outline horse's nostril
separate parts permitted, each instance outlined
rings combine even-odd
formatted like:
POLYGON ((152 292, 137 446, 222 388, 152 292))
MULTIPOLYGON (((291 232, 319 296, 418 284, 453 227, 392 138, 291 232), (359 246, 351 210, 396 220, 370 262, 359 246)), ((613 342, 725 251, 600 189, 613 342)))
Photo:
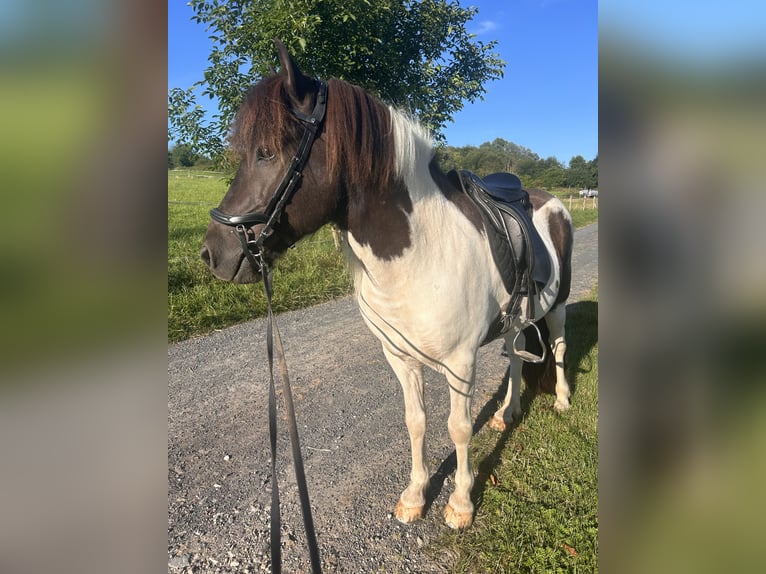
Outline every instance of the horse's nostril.
POLYGON ((210 254, 210 253, 207 247, 203 245, 202 250, 201 248, 200 256, 201 258, 208 267, 212 267, 212 260, 210 254))

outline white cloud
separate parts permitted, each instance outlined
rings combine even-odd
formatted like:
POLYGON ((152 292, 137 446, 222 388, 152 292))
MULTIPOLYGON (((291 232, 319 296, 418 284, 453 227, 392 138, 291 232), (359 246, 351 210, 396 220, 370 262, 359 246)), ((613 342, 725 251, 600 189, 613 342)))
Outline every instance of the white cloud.
POLYGON ((494 31, 498 28, 498 24, 495 22, 487 20, 484 20, 476 23, 479 25, 471 32, 479 36, 494 31))

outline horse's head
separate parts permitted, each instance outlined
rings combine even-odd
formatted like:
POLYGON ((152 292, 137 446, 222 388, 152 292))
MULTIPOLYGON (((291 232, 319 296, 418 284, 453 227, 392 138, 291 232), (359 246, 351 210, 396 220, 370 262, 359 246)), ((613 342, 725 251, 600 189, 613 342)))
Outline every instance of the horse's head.
POLYGON ((240 283, 254 282, 261 278, 259 265, 262 260, 270 264, 302 237, 313 232, 333 218, 340 202, 340 190, 338 184, 332 185, 326 163, 324 128, 326 89, 324 84, 302 74, 284 46, 276 41, 282 71, 264 79, 252 88, 241 107, 234 122, 231 141, 235 150, 241 153, 241 161, 236 176, 218 208, 213 210, 200 255, 217 278, 240 283))

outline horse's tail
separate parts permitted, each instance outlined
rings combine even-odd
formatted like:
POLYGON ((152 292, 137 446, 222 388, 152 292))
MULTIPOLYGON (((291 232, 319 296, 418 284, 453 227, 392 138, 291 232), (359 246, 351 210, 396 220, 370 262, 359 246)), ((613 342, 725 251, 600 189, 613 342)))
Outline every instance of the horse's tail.
MULTIPOLYGON (((549 340, 549 330, 546 321, 542 318, 534 323, 540 331, 542 342, 546 345, 545 358, 541 363, 523 362, 522 375, 528 386, 538 392, 543 392, 555 395, 556 375, 556 367, 552 349, 549 340)), ((532 326, 524 330, 526 341, 525 350, 539 357, 543 351, 540 345, 540 339, 532 326)))

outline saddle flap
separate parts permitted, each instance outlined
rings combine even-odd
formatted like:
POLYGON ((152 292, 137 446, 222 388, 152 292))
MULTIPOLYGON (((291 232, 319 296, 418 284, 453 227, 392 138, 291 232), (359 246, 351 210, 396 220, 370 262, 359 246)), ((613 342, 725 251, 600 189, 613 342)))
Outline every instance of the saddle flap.
POLYGON ((519 293, 528 294, 534 282, 540 287, 546 285, 552 271, 550 258, 543 242, 532 221, 531 215, 532 209, 528 194, 523 188, 518 177, 512 174, 496 173, 482 179, 466 169, 458 172, 450 172, 449 177, 458 180, 466 193, 480 209, 487 228, 487 235, 496 265, 508 292, 514 295, 519 293))

